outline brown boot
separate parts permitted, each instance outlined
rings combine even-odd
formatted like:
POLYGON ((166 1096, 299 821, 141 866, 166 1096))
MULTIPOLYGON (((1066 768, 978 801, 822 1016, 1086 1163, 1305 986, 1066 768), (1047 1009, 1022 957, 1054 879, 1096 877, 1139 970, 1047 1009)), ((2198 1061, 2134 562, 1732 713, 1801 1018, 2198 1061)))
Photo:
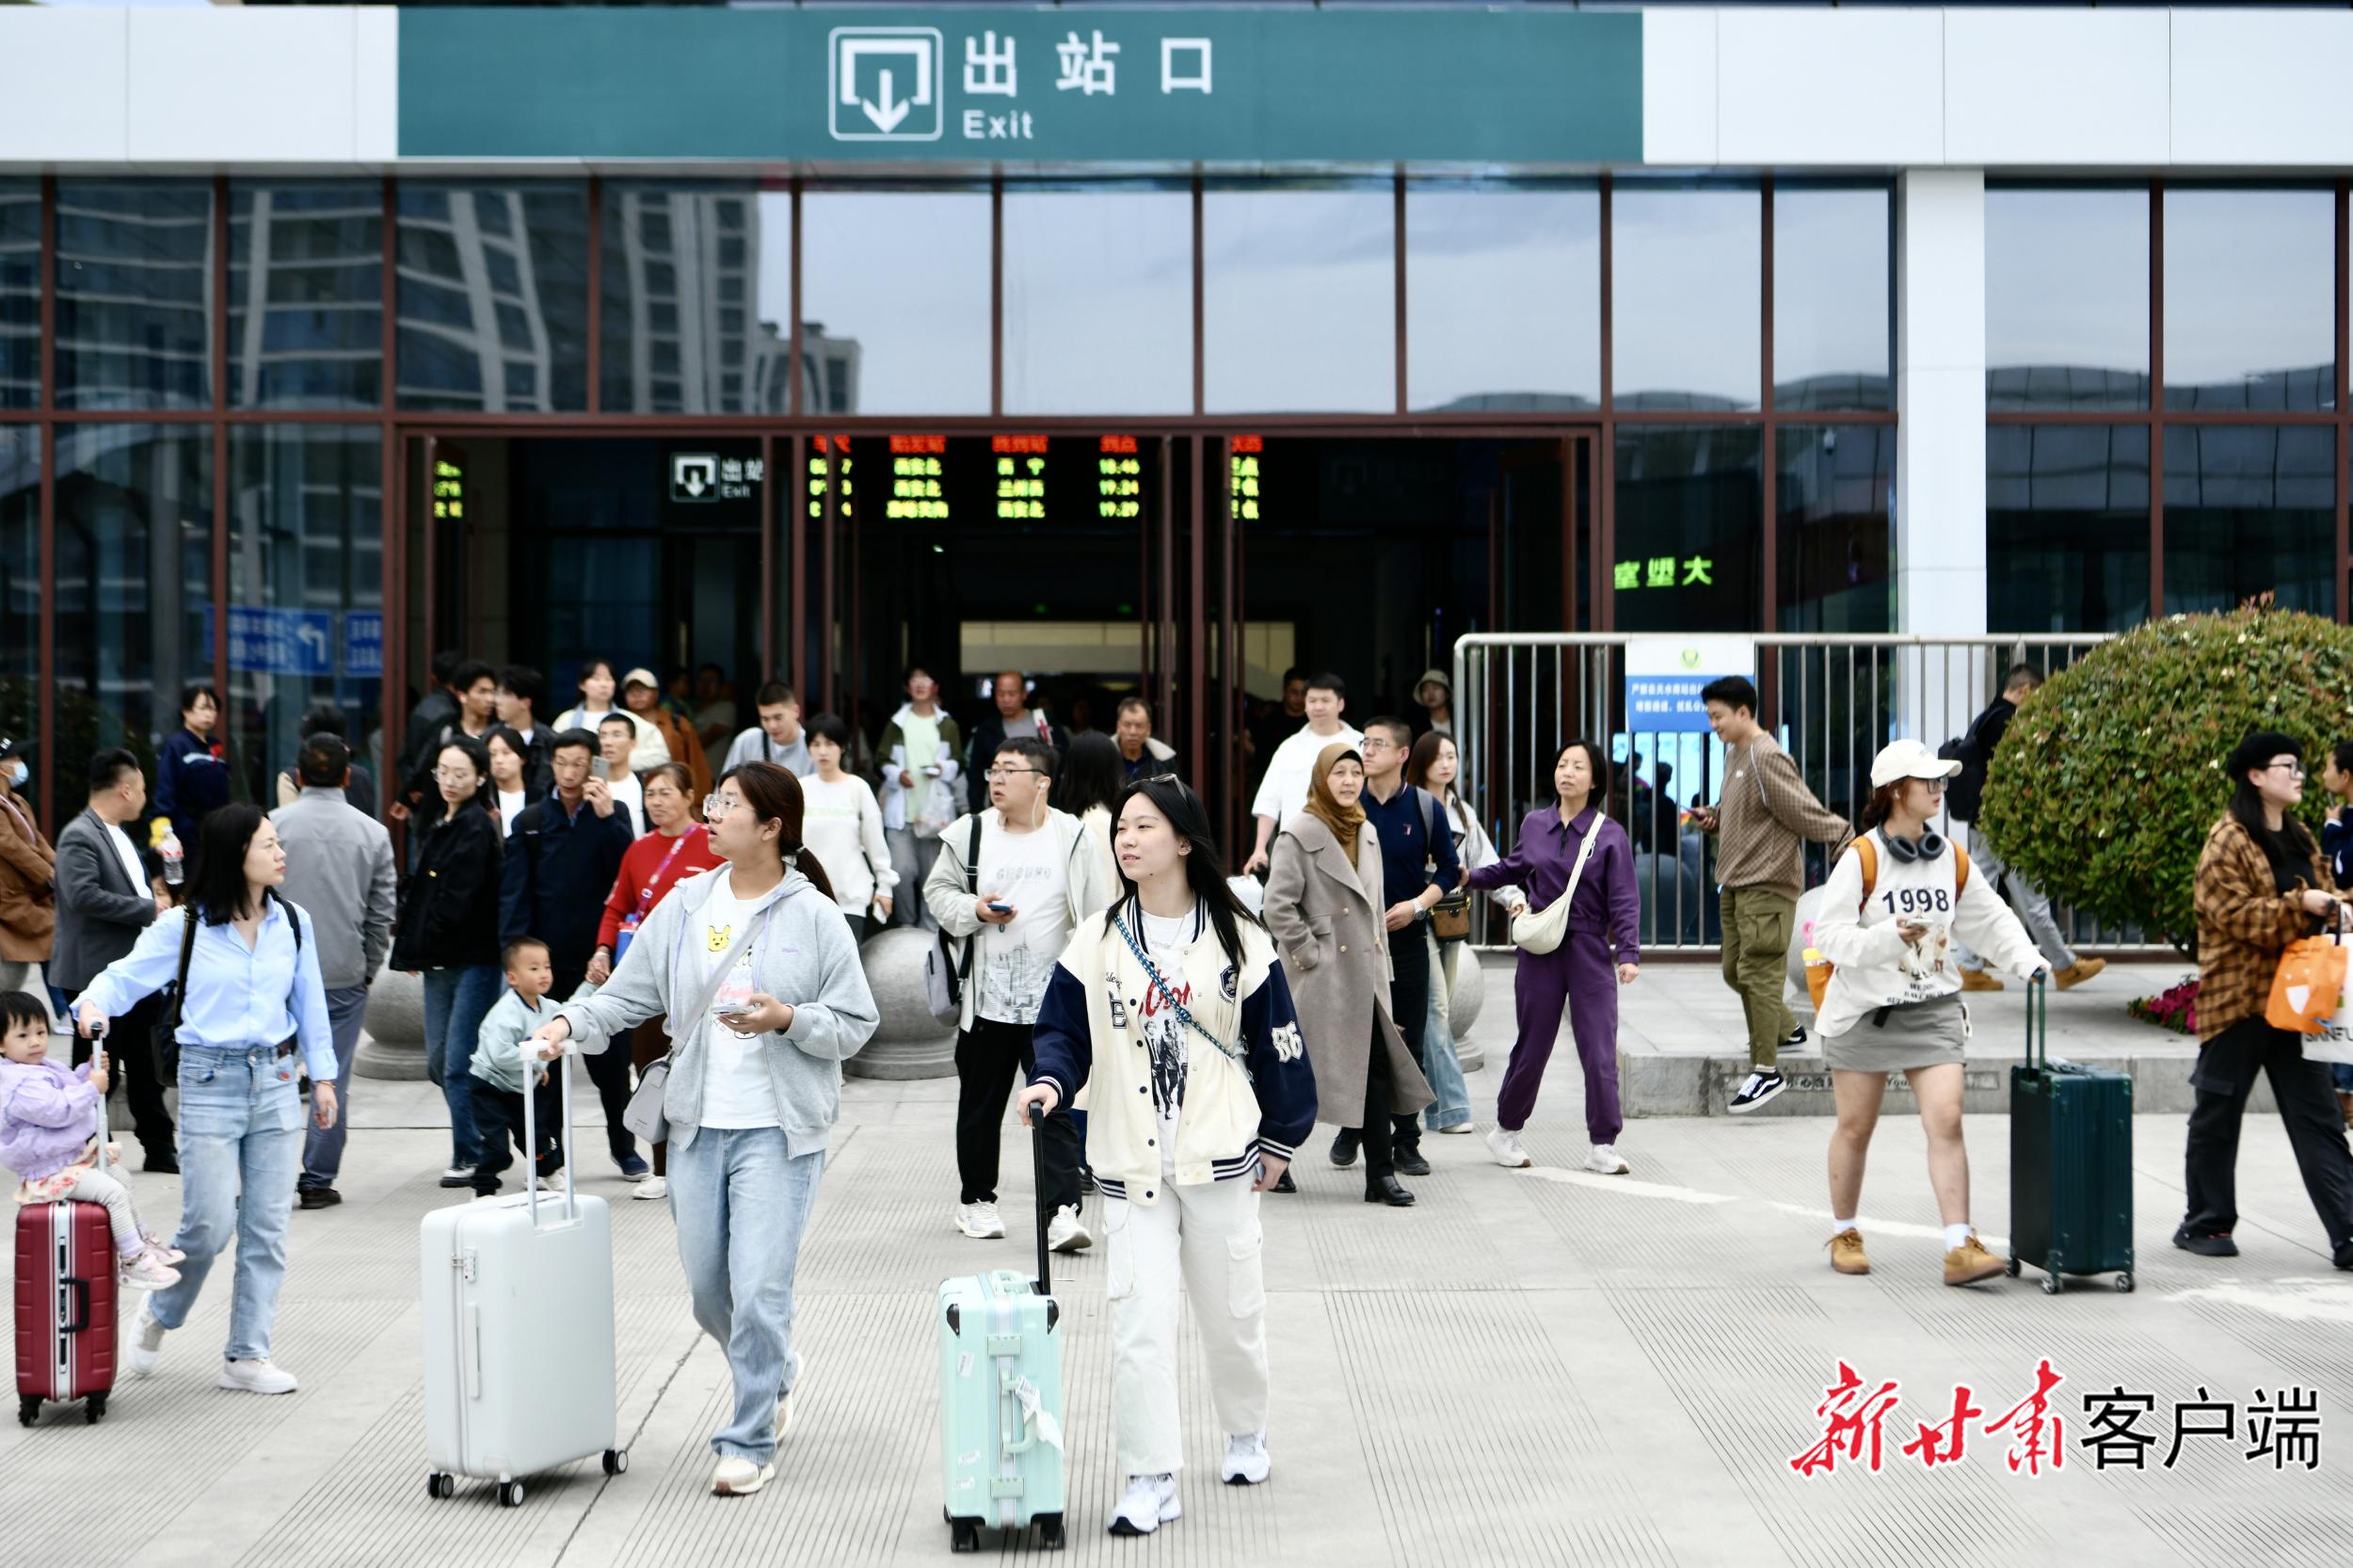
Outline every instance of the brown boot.
POLYGON ((1986 1249, 1973 1230, 1961 1246, 1950 1250, 1944 1256, 1944 1279, 1946 1286, 1964 1286, 2007 1272, 2007 1264, 1986 1249))
POLYGON ((2105 968, 2105 960, 2098 958, 2079 958, 2075 963, 2056 972, 2057 988, 2063 991, 2097 977, 2105 968))
POLYGON ((1859 1230, 1850 1226, 1833 1237, 1827 1243, 1833 1270, 1843 1274, 1863 1275, 1870 1273, 1870 1266, 1859 1230))
POLYGON ((2005 989, 2004 982, 1984 970, 1962 968, 1961 971, 1963 992, 1997 992, 2005 989))

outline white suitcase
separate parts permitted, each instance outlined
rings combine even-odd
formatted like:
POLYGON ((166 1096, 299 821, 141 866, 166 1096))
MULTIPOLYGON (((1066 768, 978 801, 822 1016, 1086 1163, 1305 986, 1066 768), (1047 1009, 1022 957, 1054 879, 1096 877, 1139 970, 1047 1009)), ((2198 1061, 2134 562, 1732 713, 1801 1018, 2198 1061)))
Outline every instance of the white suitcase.
MULTIPOLYGON (((535 1160, 526 1154, 516 1161, 524 1175, 524 1192, 436 1210, 422 1220, 422 1298, 429 1496, 451 1497, 458 1474, 497 1482, 501 1504, 518 1507, 524 1497, 522 1478, 600 1454, 607 1476, 627 1470, 627 1453, 616 1442, 616 1336, 609 1211, 603 1199, 577 1195, 568 1158, 562 1202, 539 1193, 535 1160)), ((573 1144, 570 1056, 558 1058, 568 1156, 573 1144)), ((525 1149, 536 1147, 526 1092, 525 1149)))

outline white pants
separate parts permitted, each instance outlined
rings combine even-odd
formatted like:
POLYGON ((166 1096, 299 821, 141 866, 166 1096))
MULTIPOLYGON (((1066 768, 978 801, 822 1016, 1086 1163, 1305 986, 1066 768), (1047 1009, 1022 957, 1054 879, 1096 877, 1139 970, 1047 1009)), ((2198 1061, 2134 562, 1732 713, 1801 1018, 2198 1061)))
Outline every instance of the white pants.
POLYGON ((1195 1186, 1164 1183, 1156 1205, 1107 1199, 1108 1295, 1113 1314, 1115 1436, 1122 1475, 1171 1474, 1182 1468, 1182 1442, 1177 1396, 1178 1304, 1180 1278, 1209 1362, 1209 1384, 1220 1428, 1227 1435, 1254 1434, 1266 1429, 1270 1398, 1259 1198, 1243 1178, 1195 1186))

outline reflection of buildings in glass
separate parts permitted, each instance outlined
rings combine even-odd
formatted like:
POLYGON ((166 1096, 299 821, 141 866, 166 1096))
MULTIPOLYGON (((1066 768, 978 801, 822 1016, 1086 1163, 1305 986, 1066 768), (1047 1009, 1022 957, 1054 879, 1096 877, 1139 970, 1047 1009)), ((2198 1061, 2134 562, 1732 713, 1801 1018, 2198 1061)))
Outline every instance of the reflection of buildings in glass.
POLYGON ((56 186, 56 349, 61 402, 80 408, 191 407, 206 403, 212 282, 211 189, 197 181, 163 184, 61 180, 56 186))
POLYGON ((827 337, 822 323, 811 321, 802 324, 804 394, 804 408, 810 413, 849 414, 857 412, 857 391, 861 351, 856 339, 827 337))
POLYGON ((39 402, 40 229, 40 188, 37 182, 0 180, 0 408, 29 408, 39 402))
POLYGON ((504 411, 547 411, 580 405, 576 388, 558 384, 566 373, 576 378, 583 356, 576 337, 580 312, 548 296, 566 279, 557 258, 577 258, 584 276, 587 244, 584 198, 570 187, 440 187, 404 184, 398 196, 398 395, 407 406, 504 411))
POLYGON ((382 196, 380 184, 369 181, 297 184, 232 184, 229 358, 231 404, 239 407, 341 408, 376 406, 381 400, 381 339, 382 196))

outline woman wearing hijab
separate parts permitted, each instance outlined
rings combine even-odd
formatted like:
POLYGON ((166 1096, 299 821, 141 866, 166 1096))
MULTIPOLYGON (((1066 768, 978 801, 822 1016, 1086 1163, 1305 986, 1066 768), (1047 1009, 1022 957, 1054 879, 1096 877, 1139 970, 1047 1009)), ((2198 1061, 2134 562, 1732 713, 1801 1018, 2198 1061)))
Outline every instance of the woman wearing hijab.
POLYGON ((1305 809, 1284 823, 1273 847, 1263 917, 1281 954, 1318 1088, 1319 1120, 1361 1132, 1367 1201, 1402 1208, 1416 1201, 1395 1177, 1390 1135, 1392 1114, 1411 1115, 1434 1098, 1389 1009, 1391 972, 1382 856, 1378 839, 1359 805, 1365 780, 1363 758, 1350 744, 1337 741, 1318 754, 1305 809))

